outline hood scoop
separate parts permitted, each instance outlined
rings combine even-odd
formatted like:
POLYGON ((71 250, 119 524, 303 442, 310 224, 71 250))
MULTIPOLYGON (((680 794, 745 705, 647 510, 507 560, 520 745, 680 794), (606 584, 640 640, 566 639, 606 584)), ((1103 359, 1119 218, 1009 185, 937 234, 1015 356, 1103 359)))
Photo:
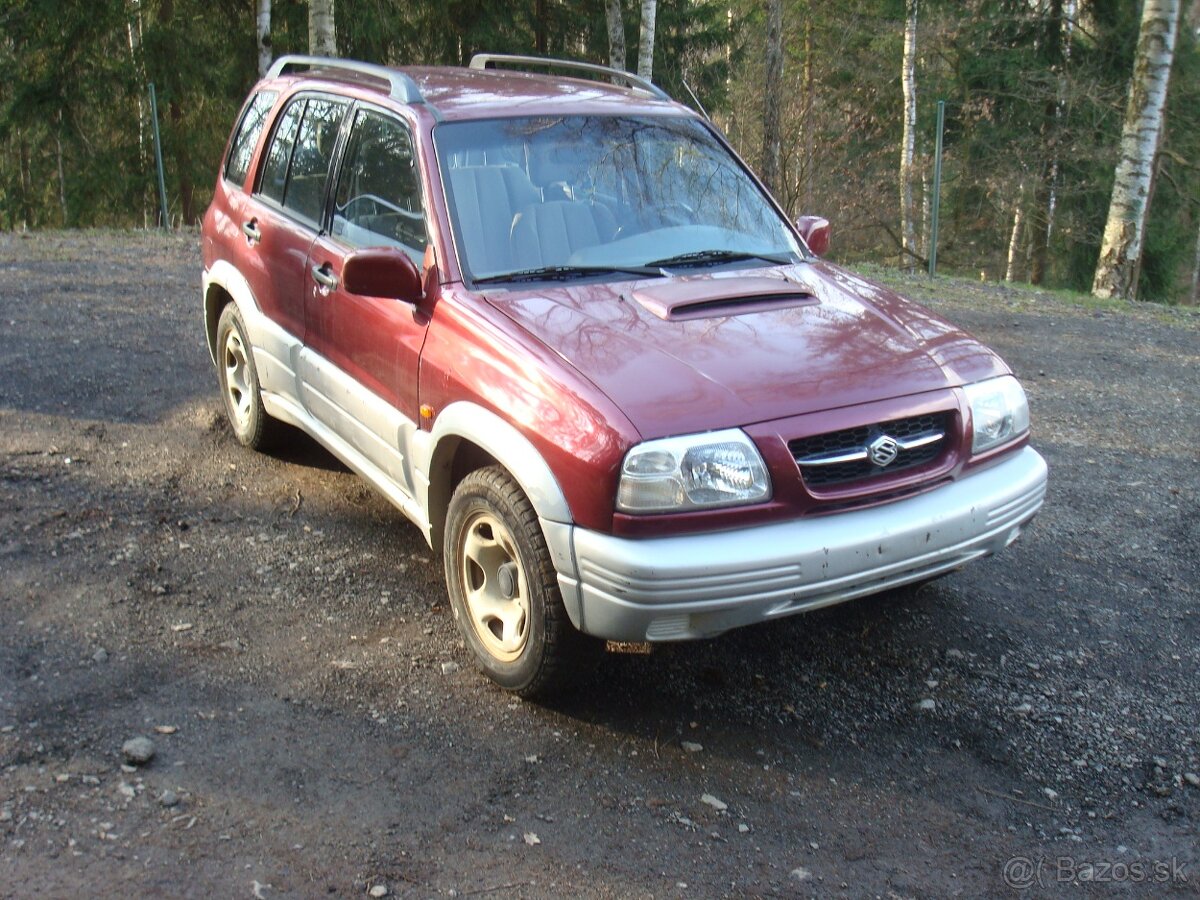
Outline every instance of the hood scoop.
POLYGON ((819 304, 818 299, 805 286, 783 278, 758 276, 742 277, 727 276, 717 277, 708 276, 644 284, 631 292, 629 296, 648 312, 663 320, 674 321, 702 318, 715 318, 819 304))

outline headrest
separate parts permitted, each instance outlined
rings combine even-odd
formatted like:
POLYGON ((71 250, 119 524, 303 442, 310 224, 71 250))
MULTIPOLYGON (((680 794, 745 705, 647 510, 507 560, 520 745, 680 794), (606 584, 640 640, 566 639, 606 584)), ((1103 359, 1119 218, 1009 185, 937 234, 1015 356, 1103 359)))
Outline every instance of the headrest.
POLYGON ((534 184, 543 187, 559 182, 573 184, 580 181, 584 164, 576 148, 560 144, 550 144, 530 147, 529 174, 534 184))

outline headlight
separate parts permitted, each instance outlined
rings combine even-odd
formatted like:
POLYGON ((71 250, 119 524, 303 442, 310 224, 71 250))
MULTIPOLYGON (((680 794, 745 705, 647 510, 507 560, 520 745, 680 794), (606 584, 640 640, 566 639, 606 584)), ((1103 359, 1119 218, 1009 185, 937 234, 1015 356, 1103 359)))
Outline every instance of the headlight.
POLYGON ((739 428, 725 431, 648 441, 637 445, 628 452, 623 463, 617 496, 617 509, 626 512, 660 512, 739 505, 764 501, 770 498, 771 488, 765 465, 753 442, 739 428))
POLYGON ((972 453, 976 455, 1016 439, 1028 431, 1030 422, 1027 399, 1024 391, 1017 379, 1011 376, 1002 376, 963 387, 971 409, 973 425, 972 453))

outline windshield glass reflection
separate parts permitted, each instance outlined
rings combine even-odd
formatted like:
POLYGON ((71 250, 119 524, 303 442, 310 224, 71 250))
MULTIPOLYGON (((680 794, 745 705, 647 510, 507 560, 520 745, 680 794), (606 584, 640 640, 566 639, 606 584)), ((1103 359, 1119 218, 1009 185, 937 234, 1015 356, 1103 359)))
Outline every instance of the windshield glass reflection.
POLYGON ((442 124, 436 131, 436 142, 461 261, 472 279, 492 281, 603 276, 635 277, 659 274, 660 269, 707 267, 732 264, 768 265, 800 261, 803 251, 791 231, 739 164, 698 120, 673 117, 576 116, 572 117, 530 117, 442 124))

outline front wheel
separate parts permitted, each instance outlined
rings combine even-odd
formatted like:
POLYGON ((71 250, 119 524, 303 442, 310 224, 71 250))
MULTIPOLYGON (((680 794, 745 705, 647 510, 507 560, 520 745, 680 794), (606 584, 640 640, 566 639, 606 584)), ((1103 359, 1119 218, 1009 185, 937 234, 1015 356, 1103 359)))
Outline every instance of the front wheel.
POLYGON ((573 628, 563 605, 556 574, 535 510, 517 484, 503 468, 494 466, 472 472, 459 484, 449 506, 444 543, 446 577, 452 609, 460 631, 484 673, 502 687, 527 698, 544 696, 565 686, 591 656, 592 642, 573 628))

